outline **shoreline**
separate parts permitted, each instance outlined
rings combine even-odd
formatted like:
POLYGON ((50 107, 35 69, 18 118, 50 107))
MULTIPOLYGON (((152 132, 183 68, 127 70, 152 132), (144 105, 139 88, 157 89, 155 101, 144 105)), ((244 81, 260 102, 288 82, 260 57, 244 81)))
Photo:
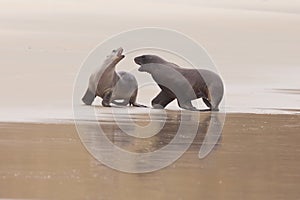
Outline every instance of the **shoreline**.
MULTIPOLYGON (((13 119, 11 118, 7 120, 3 119, 6 117, 2 116, 4 117, 0 117, 0 124, 3 123, 22 123, 43 124, 71 124, 75 123, 75 119, 71 117, 61 117, 63 118, 55 117, 50 117, 48 118, 39 116, 25 119, 24 118, 18 119, 13 119)), ((281 108, 283 109, 277 108, 273 108, 272 110, 280 111, 278 113, 264 112, 263 109, 258 109, 261 110, 261 113, 255 112, 237 112, 233 111, 229 112, 225 112, 226 116, 229 115, 281 115, 296 115, 294 116, 300 115, 300 109, 293 109, 281 108)), ((143 115, 148 114, 150 109, 148 109, 144 112, 138 108, 133 108, 129 114, 134 114, 139 115, 139 114, 143 115), (133 111, 135 109, 137 112, 133 111)), ((172 112, 179 113, 182 111, 180 110, 175 110, 165 109, 166 112, 172 112)), ((201 114, 206 115, 211 112, 201 112, 201 114)), ((103 112, 102 114, 111 114, 111 110, 110 112, 103 112)), ((65 115, 68 116, 72 116, 69 114, 65 115)), ((101 116, 100 112, 96 114, 100 114, 100 116, 101 116)), ((106 117, 103 118, 106 119, 106 117)))

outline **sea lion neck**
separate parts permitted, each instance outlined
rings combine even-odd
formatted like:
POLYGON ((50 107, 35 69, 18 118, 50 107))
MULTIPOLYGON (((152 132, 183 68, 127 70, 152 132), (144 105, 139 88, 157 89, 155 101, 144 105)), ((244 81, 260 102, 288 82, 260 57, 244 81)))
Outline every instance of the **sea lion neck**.
POLYGON ((112 60, 110 60, 106 63, 104 64, 106 65, 105 68, 115 68, 116 66, 125 56, 121 56, 123 57, 119 57, 112 60))
POLYGON ((166 75, 173 72, 171 71, 175 71, 173 70, 175 69, 166 64, 162 64, 152 63, 147 69, 146 71, 154 76, 162 74, 166 74, 166 75))

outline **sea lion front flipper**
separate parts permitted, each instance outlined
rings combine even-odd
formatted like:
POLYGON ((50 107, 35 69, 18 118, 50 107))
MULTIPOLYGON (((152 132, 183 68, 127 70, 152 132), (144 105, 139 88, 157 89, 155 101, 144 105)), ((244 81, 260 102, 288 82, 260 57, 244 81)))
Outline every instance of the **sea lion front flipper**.
POLYGON ((175 99, 175 96, 171 95, 170 95, 164 91, 162 90, 152 101, 151 103, 153 108, 158 109, 162 109, 164 108, 171 102, 175 99))
POLYGON ((111 107, 110 102, 111 102, 112 90, 109 90, 105 92, 102 99, 103 99, 102 102, 102 106, 107 107, 111 107))
POLYGON ((88 88, 83 97, 82 96, 82 101, 87 105, 91 105, 93 102, 96 96, 95 97, 95 93, 94 93, 88 88))

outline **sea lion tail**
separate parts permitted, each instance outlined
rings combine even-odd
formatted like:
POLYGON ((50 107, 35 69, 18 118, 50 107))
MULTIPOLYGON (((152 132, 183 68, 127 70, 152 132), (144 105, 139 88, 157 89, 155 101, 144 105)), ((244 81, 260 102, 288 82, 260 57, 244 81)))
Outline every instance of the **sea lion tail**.
POLYGON ((87 105, 91 105, 93 102, 95 98, 95 94, 91 91, 88 89, 87 90, 83 97, 82 96, 82 101, 87 105))

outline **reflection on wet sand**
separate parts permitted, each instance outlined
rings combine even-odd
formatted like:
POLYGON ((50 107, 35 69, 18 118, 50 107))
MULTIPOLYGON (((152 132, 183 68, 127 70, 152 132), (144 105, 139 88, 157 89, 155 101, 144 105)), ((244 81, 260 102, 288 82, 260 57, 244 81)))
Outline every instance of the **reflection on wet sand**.
MULTIPOLYGON (((124 109, 122 115, 118 109, 118 113, 114 113, 114 108, 107 110, 112 118, 110 122, 105 112, 95 114, 97 119, 93 121, 94 116, 90 115, 85 116, 92 116, 87 120, 76 120, 76 124, 79 135, 83 143, 87 149, 97 160, 110 167, 124 172, 137 173, 151 172, 167 166, 171 164, 184 154, 192 143, 196 135, 202 135, 203 141, 199 141, 199 157, 204 158, 213 148, 221 134, 225 115, 217 112, 205 115, 200 112, 155 110, 149 109, 149 113, 131 115, 130 109, 124 109)), ((80 110, 81 106, 75 111, 75 116, 83 112, 87 113, 86 110, 80 110)))
MULTIPOLYGON (((169 144, 174 138, 180 126, 181 113, 179 112, 175 114, 167 114, 166 122, 159 121, 149 122, 149 120, 141 121, 135 120, 136 126, 128 125, 125 121, 122 128, 119 127, 118 124, 113 124, 103 123, 99 122, 101 127, 106 135, 113 144, 123 149, 131 152, 142 153, 151 152, 156 151, 169 144), (147 135, 148 131, 155 134, 150 137, 142 137, 143 135, 147 135), (143 124, 142 127, 146 127, 145 130, 140 128, 141 124, 143 124), (159 127, 160 129, 156 134, 155 132, 159 127), (143 133, 140 132, 143 131, 143 133)), ((207 132, 211 119, 211 115, 206 115, 199 120, 199 125, 195 139, 199 146, 199 150, 207 132)), ((186 116, 184 120, 189 121, 191 116, 186 116)), ((144 114, 144 117, 147 117, 147 114, 144 114)), ((189 135, 188 131, 186 134, 189 135)))

